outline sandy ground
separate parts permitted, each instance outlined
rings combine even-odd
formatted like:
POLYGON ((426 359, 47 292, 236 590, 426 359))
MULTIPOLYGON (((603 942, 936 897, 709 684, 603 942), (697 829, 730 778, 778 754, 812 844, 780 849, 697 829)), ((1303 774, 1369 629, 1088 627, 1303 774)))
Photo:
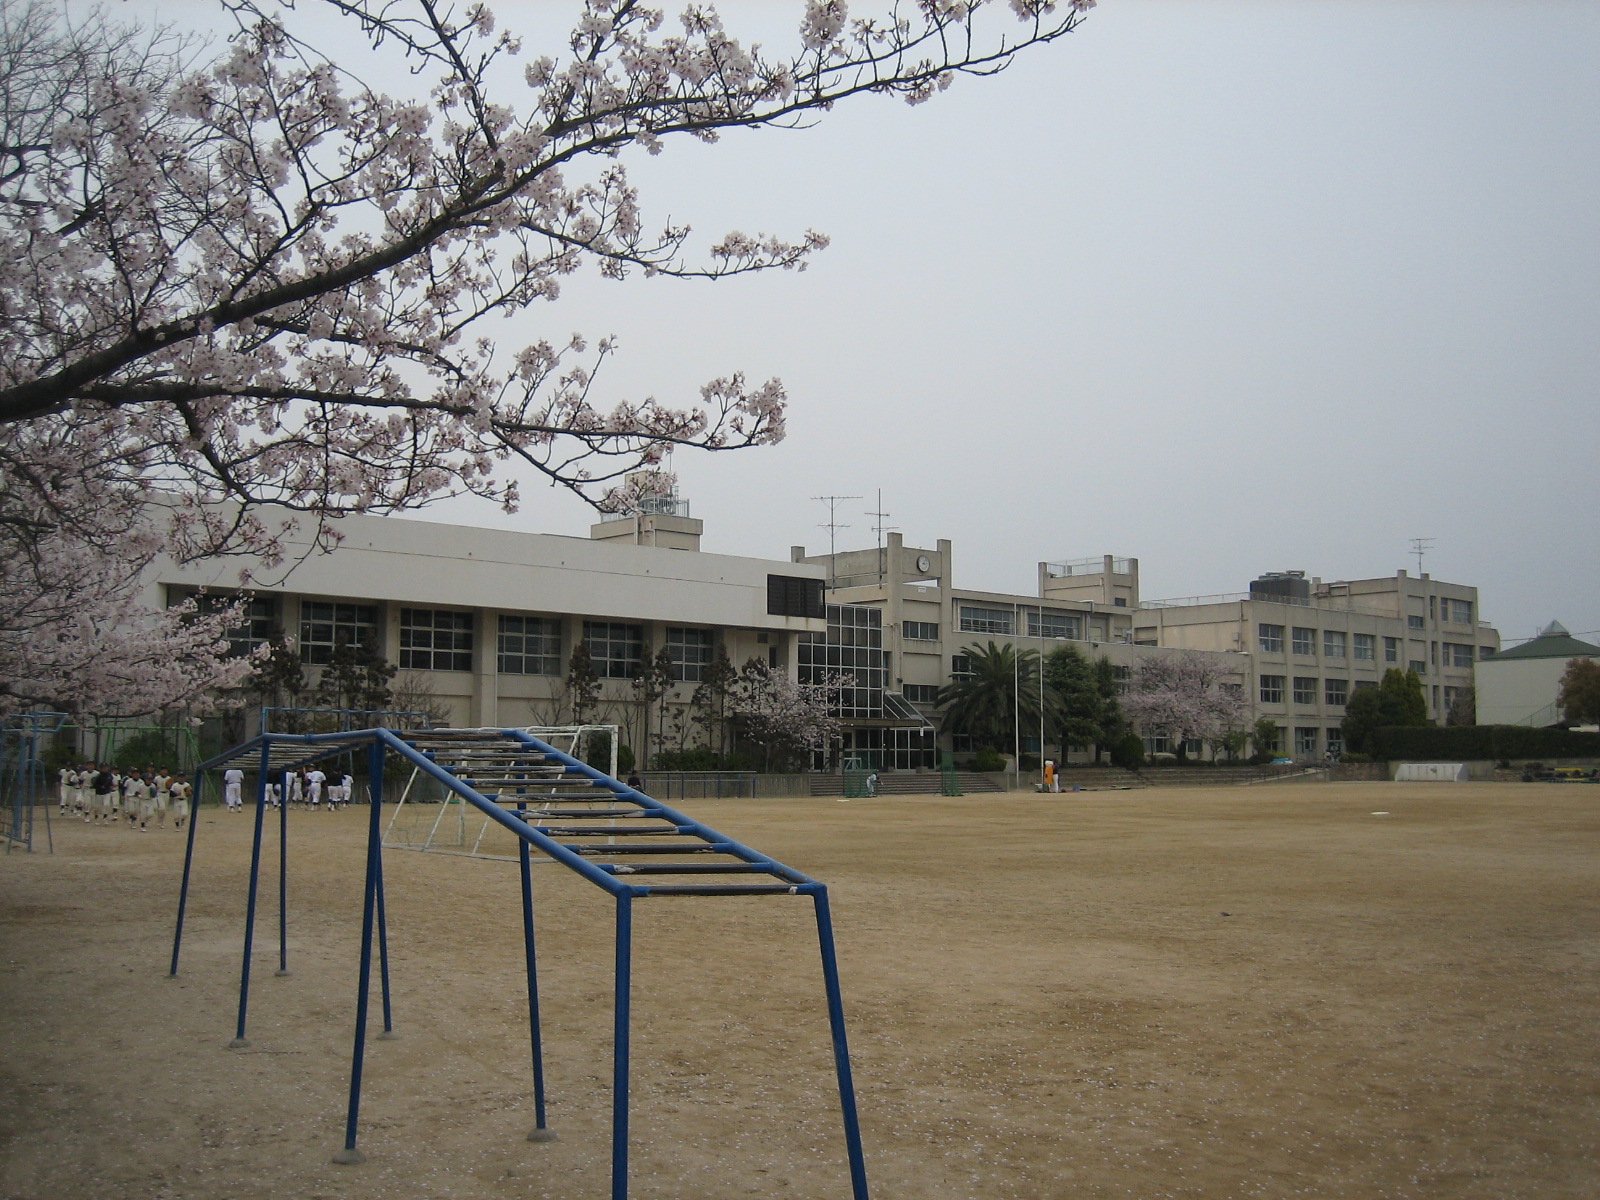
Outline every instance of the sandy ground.
MULTIPOLYGON (((1588 1198, 1600 1195, 1600 1049, 1600 788, 1550 785, 1323 784, 1002 798, 690 802, 694 815, 827 882, 833 895, 872 1193, 879 1200, 1089 1197, 1588 1198)), ((10 854, 0 865, 0 1193, 7 1200, 608 1197, 611 902, 559 866, 535 868, 552 1122, 561 1140, 535 1146, 515 865, 394 851, 386 856, 398 1040, 370 1042, 359 1167, 329 1163, 342 1138, 355 987, 365 809, 292 817, 289 978, 276 978, 275 889, 262 905, 248 1049, 232 1049, 251 820, 205 810, 181 978, 166 978, 182 838, 58 823, 55 856, 10 854)), ((848 1197, 809 902, 753 898, 643 901, 636 909, 634 1198, 848 1197)))

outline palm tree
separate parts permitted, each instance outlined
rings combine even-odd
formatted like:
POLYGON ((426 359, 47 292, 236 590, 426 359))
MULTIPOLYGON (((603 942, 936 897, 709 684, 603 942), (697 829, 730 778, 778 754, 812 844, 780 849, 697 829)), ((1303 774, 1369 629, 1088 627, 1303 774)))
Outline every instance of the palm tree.
MULTIPOLYGON (((998 646, 992 641, 985 647, 969 646, 963 651, 968 661, 968 673, 941 689, 937 703, 943 714, 944 731, 971 736, 975 743, 1003 750, 1016 744, 1018 718, 1023 732, 1036 735, 1040 725, 1040 658, 1036 650, 1017 651, 1013 645, 998 646)), ((1059 728, 1061 703, 1055 691, 1046 684, 1043 694, 1046 727, 1059 728)))

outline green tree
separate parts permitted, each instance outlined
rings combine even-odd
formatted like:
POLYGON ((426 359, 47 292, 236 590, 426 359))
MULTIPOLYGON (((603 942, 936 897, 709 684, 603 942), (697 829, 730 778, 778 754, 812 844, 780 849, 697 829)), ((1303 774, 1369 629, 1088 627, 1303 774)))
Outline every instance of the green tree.
POLYGON ((369 713, 392 709, 391 683, 397 668, 386 661, 376 649, 362 639, 352 642, 341 636, 335 643, 328 663, 323 667, 314 695, 316 706, 369 713))
POLYGON ((598 705, 600 692, 600 681, 593 667, 592 656, 586 640, 580 640, 572 649, 566 681, 566 697, 573 723, 580 725, 590 723, 598 705))
POLYGON ((964 651, 969 663, 969 674, 940 689, 937 705, 943 712, 944 731, 971 736, 975 742, 1005 750, 1016 745, 1018 719, 1023 731, 1037 731, 1040 726, 1042 697, 1045 727, 1060 727, 1060 701, 1047 685, 1041 698, 1040 654, 1030 649, 1018 653, 1014 645, 997 646, 992 640, 985 647, 969 646, 964 651))
POLYGON ((1427 726, 1430 722, 1427 713, 1427 704, 1421 680, 1415 670, 1401 671, 1397 668, 1391 668, 1386 671, 1378 689, 1380 697, 1379 725, 1384 727, 1399 726, 1427 726))
POLYGON ((1350 752, 1369 753, 1367 741, 1372 731, 1383 723, 1381 715, 1382 701, 1379 688, 1363 687, 1354 690, 1348 698, 1341 726, 1345 748, 1350 752))
POLYGON ((704 729, 706 746, 714 752, 720 761, 726 756, 728 748, 729 706, 730 693, 739 676, 728 658, 724 647, 719 645, 712 661, 703 667, 701 680, 692 695, 690 703, 694 721, 704 729))
POLYGON ((630 685, 640 705, 640 729, 641 765, 646 768, 650 765, 652 740, 651 721, 651 710, 671 688, 677 677, 677 672, 670 648, 663 643, 655 655, 645 659, 630 685))
POLYGON ((1101 735, 1095 744, 1095 763, 1100 763, 1103 751, 1109 750, 1128 730, 1128 722, 1121 706, 1121 681, 1118 677, 1116 665, 1103 655, 1093 661, 1094 686, 1100 702, 1101 735))
POLYGON ((1053 691, 1059 702, 1060 720, 1056 728, 1063 753, 1071 746, 1098 746, 1105 741, 1105 699, 1097 685, 1095 664, 1074 646, 1064 645, 1053 650, 1045 658, 1044 668, 1047 691, 1053 691))
POLYGON ((1587 724, 1600 723, 1600 660, 1589 658, 1574 658, 1568 662, 1560 687, 1559 703, 1566 720, 1575 724, 1587 724))
POLYGON ((1279 753, 1281 728, 1275 720, 1266 717, 1256 720, 1251 736, 1256 748, 1256 757, 1269 759, 1279 753))

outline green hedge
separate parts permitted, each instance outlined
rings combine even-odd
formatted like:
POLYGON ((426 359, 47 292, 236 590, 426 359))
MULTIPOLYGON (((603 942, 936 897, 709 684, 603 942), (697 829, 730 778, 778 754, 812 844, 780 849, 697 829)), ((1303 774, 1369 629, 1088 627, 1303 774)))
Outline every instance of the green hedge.
POLYGON ((1575 732, 1563 729, 1500 725, 1487 726, 1405 727, 1384 727, 1373 730, 1368 736, 1368 749, 1375 760, 1473 760, 1532 759, 1600 756, 1600 734, 1575 732))

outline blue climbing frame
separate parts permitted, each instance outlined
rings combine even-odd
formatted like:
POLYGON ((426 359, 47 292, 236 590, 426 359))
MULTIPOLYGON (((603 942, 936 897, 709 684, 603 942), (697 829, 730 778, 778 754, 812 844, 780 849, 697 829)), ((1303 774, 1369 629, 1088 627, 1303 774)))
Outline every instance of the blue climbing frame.
MULTIPOLYGON (((518 837, 536 1124, 528 1140, 548 1140, 529 851, 537 849, 611 895, 615 901, 615 968, 612 1164, 612 1200, 626 1200, 628 1188, 632 926, 633 902, 651 897, 785 895, 809 897, 813 900, 853 1200, 867 1200, 868 1192, 848 1049, 832 923, 826 886, 710 828, 520 730, 432 730, 407 734, 379 728, 326 734, 263 734, 200 766, 196 777, 235 766, 256 773, 255 818, 235 1045, 245 1046, 251 962, 268 780, 321 759, 367 751, 371 799, 363 903, 361 952, 345 1141, 335 1162, 362 1162, 357 1143, 374 931, 379 953, 385 1036, 393 1036, 379 815, 383 801, 383 771, 391 754, 433 778, 518 837)), ((287 803, 279 810, 279 972, 287 976, 287 803)), ((198 822, 191 817, 169 973, 177 975, 198 822)))

